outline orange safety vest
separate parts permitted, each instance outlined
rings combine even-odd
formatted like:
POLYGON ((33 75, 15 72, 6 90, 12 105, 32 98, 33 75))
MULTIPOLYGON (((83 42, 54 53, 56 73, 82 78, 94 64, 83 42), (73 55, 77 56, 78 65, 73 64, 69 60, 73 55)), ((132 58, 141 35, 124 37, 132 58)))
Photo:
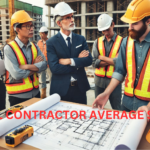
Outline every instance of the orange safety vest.
MULTIPOLYGON (((109 65, 106 67, 101 67, 98 69, 97 67, 95 70, 95 75, 97 76, 104 77, 106 76, 107 78, 111 78, 112 75, 114 71, 114 67, 113 65, 109 65)), ((114 43, 113 44, 113 45, 109 54, 109 58, 115 58, 118 52, 123 38, 121 36, 117 35, 117 36, 114 43)), ((105 48, 103 38, 105 37, 103 36, 99 38, 98 39, 98 51, 101 56, 105 56, 105 48)))
MULTIPOLYGON (((21 83, 10 83, 9 80, 9 73, 6 69, 6 81, 5 83, 8 94, 18 94, 28 92, 32 90, 34 89, 32 88, 38 88, 39 86, 39 82, 38 77, 36 73, 33 74, 33 82, 30 77, 24 78, 23 78, 21 83)), ((9 43, 9 45, 12 49, 15 54, 16 57, 19 65, 23 65, 28 64, 27 61, 27 60, 24 54, 19 46, 16 41, 13 41, 9 43)), ((31 42, 32 47, 31 45, 32 59, 32 65, 37 56, 37 50, 36 46, 32 43, 31 42)))
POLYGON ((125 89, 124 94, 130 97, 132 97, 134 96, 142 100, 150 101, 150 70, 149 72, 150 66, 150 47, 149 49, 142 68, 139 78, 138 83, 136 87, 134 87, 134 85, 136 78, 136 68, 135 53, 135 49, 134 40, 129 37, 128 38, 126 52, 126 63, 127 75, 125 83, 125 89))

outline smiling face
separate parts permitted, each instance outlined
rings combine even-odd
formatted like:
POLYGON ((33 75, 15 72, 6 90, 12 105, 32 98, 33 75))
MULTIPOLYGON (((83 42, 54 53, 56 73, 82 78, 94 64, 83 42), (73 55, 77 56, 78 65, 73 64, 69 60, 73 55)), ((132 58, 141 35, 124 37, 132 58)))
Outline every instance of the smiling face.
POLYGON ((32 38, 33 36, 34 30, 34 26, 32 22, 26 22, 28 23, 23 23, 19 29, 17 26, 16 30, 19 36, 21 36, 27 38, 32 38))

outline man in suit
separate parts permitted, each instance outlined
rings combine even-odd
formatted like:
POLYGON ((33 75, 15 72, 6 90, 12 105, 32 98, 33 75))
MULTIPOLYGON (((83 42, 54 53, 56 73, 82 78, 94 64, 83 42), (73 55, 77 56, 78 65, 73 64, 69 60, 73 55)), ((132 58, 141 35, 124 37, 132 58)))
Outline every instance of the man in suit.
POLYGON ((60 28, 60 32, 46 41, 47 46, 47 50, 48 62, 52 72, 52 77, 50 90, 50 94, 57 93, 60 95, 62 100, 85 104, 87 103, 86 92, 86 91, 90 89, 90 88, 86 75, 84 68, 84 67, 88 66, 92 64, 92 57, 88 50, 88 47, 85 38, 72 32, 75 28, 74 18, 73 13, 76 12, 72 10, 69 5, 64 2, 60 2, 55 6, 54 11, 54 19, 57 24, 60 28))

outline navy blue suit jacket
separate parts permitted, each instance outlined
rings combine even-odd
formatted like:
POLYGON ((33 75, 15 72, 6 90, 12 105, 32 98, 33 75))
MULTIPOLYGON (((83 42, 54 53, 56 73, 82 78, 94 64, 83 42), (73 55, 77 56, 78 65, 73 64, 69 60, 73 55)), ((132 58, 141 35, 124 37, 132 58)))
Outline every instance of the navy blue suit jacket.
POLYGON ((83 36, 73 33, 72 34, 72 39, 71 50, 71 54, 64 39, 60 33, 59 31, 59 33, 52 37, 46 41, 47 49, 48 62, 50 69, 52 73, 51 86, 50 90, 50 94, 58 93, 60 96, 64 96, 66 95, 70 85, 71 76, 74 74, 76 74, 78 85, 79 88, 81 92, 85 92, 90 89, 90 88, 86 75, 84 68, 84 67, 88 66, 92 64, 92 57, 90 52, 88 57, 80 58, 78 58, 78 55, 84 50, 88 50, 88 47, 85 39, 83 36), (59 59, 61 59, 62 58, 73 58, 76 66, 64 65, 59 64, 59 59), (81 45, 83 46, 78 46, 81 45))

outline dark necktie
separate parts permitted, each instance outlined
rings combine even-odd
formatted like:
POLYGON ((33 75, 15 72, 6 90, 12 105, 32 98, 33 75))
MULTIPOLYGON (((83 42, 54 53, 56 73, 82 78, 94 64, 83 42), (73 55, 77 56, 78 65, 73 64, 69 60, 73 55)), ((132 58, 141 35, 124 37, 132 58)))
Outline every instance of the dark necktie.
POLYGON ((71 53, 71 46, 70 37, 67 37, 66 39, 68 42, 68 47, 70 51, 70 55, 71 53))
MULTIPOLYGON (((70 51, 70 55, 71 53, 71 46, 70 37, 67 37, 66 39, 68 42, 68 47, 70 51)), ((77 79, 77 77, 76 73, 73 73, 71 76, 75 79, 77 79)))

